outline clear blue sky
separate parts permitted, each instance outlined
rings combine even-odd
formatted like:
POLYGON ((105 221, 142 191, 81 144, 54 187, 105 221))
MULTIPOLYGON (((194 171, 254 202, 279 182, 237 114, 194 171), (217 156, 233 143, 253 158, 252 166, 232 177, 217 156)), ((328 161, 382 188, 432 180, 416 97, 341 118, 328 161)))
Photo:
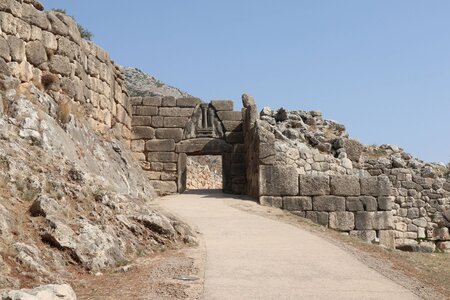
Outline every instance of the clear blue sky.
POLYGON ((176 86, 206 101, 213 99, 234 99, 240 108, 240 94, 247 92, 255 97, 259 108, 266 107, 308 110, 316 109, 323 111, 325 117, 344 123, 352 136, 367 144, 395 143, 423 160, 448 162, 450 157, 450 1, 386 0, 307 1, 223 0, 143 0, 113 1, 107 0, 81 1, 42 0, 46 8, 64 8, 84 26, 94 33, 94 41, 107 50, 117 63, 138 68, 169 84, 176 86))

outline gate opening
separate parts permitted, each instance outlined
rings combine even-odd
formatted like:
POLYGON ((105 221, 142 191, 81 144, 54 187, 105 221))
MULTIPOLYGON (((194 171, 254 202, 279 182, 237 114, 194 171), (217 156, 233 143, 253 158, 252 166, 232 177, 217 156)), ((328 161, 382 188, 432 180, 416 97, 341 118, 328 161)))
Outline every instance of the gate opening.
POLYGON ((223 189, 223 180, 222 157, 221 155, 200 155, 198 156, 187 156, 186 167, 187 174, 186 179, 186 189, 188 190, 223 189))

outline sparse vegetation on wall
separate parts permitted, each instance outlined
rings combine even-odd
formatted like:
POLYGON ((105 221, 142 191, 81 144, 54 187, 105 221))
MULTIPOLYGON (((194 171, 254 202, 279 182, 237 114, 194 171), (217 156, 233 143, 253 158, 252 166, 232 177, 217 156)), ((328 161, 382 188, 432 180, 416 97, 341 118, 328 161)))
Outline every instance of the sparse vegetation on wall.
MULTIPOLYGON (((88 30, 82 26, 82 25, 77 22, 78 29, 82 38, 87 40, 91 41, 93 37, 93 33, 88 30)), ((63 14, 68 15, 66 10, 64 9, 56 8, 58 9, 52 9, 53 11, 58 12, 63 14)), ((76 18, 72 16, 69 17, 72 17, 75 21, 76 19, 76 18)))

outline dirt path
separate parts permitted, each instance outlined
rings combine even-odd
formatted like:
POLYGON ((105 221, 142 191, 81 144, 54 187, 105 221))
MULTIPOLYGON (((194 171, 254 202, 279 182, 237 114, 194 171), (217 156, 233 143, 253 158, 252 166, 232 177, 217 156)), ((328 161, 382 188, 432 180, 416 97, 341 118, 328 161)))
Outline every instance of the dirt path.
POLYGON ((300 228, 281 222, 246 212, 232 207, 232 203, 242 201, 220 193, 189 193, 166 197, 159 200, 159 206, 182 217, 201 232, 206 248, 204 299, 322 299, 326 298, 347 299, 416 299, 416 296, 403 287, 370 268, 343 249, 328 241, 300 228))

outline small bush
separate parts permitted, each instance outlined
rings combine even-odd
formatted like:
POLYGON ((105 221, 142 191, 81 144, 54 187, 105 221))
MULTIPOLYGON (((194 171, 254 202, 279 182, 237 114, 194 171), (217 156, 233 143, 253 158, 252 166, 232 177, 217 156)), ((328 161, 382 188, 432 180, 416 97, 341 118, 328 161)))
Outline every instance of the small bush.
POLYGON ((276 113, 274 117, 275 117, 276 122, 282 122, 286 120, 287 120, 288 116, 287 117, 287 112, 284 108, 280 108, 276 113))
POLYGON ((47 90, 51 88, 53 84, 57 83, 59 79, 56 75, 49 73, 45 73, 47 74, 43 74, 41 78, 41 83, 43 86, 45 90, 47 90))

